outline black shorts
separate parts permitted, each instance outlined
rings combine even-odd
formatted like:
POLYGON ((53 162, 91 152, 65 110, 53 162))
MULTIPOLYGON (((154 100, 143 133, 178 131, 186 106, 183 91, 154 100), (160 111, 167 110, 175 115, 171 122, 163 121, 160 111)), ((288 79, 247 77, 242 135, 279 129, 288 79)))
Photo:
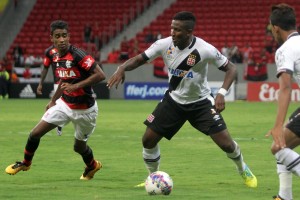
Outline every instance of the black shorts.
POLYGON ((300 108, 297 109, 297 110, 293 112, 289 118, 289 122, 287 123, 286 127, 293 132, 299 137, 300 137, 300 108))
POLYGON ((160 135, 170 140, 178 131, 184 124, 188 120, 191 125, 198 130, 207 135, 217 133, 227 128, 225 123, 221 114, 215 112, 215 109, 211 101, 207 99, 194 103, 184 105, 176 103, 170 96, 167 92, 163 99, 157 106, 153 112, 148 117, 143 123, 160 135))

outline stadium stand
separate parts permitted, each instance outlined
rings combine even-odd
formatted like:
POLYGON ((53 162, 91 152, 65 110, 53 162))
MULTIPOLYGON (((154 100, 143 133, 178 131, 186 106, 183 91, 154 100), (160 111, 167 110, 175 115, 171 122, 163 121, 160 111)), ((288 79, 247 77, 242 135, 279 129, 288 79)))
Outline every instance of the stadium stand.
MULTIPOLYGON (((196 0, 177 0, 153 21, 143 29, 133 38, 128 38, 131 46, 136 40, 140 51, 144 50, 150 45, 145 40, 146 34, 151 30, 154 34, 160 32, 163 37, 170 36, 170 20, 175 13, 182 10, 188 10, 194 12, 198 20, 195 33, 215 46, 220 49, 226 44, 230 45, 234 43, 240 48, 244 46, 248 41, 256 54, 260 54, 260 48, 264 48, 265 42, 268 38, 266 35, 266 27, 268 24, 268 18, 271 4, 278 3, 277 0, 254 0, 250 1, 238 0, 229 0, 225 1, 219 0, 202 1, 196 0)), ((96 22, 100 25, 98 29, 100 35, 104 36, 104 45, 126 26, 141 13, 149 7, 153 0, 129 0, 125 1, 113 0, 108 1, 104 0, 72 1, 64 0, 37 0, 36 3, 19 33, 10 47, 6 54, 10 59, 15 45, 18 44, 24 48, 26 54, 42 55, 45 48, 51 44, 49 38, 49 24, 52 20, 59 19, 67 20, 70 24, 71 30, 71 42, 90 51, 96 51, 97 45, 83 43, 83 29, 85 24, 90 23, 95 31, 96 22)), ((285 2, 294 6, 296 10, 300 10, 300 3, 296 0, 286 0, 285 2)), ((300 20, 298 14, 298 22, 300 20)))
MULTIPOLYGON (((193 0, 178 0, 173 4, 160 15, 146 27, 137 34, 135 38, 130 39, 131 45, 136 38, 139 44, 139 49, 142 51, 146 49, 149 45, 145 40, 146 35, 150 32, 154 33, 161 32, 163 36, 170 36, 170 20, 175 13, 184 10, 193 11, 197 18, 197 24, 195 34, 210 42, 211 43, 220 50, 226 43, 230 46, 234 43, 240 48, 244 47, 247 42, 253 49, 254 56, 259 57, 261 51, 265 46, 266 41, 270 39, 271 36, 266 34, 266 28, 269 23, 269 14, 271 5, 279 2, 276 0, 254 0, 250 1, 238 0, 226 0, 228 1, 216 0, 203 1, 193 0)), ((296 0, 287 0, 284 2, 294 6, 296 10, 300 11, 300 3, 296 0)), ((300 20, 300 15, 298 15, 298 23, 300 20)), ((274 57, 274 55, 270 55, 270 59, 274 57)))
POLYGON ((37 0, 25 23, 6 54, 10 59, 14 46, 17 44, 25 49, 25 55, 31 54, 38 55, 43 55, 44 51, 51 43, 49 37, 49 25, 52 20, 60 19, 68 21, 71 27, 70 32, 72 37, 71 39, 72 43, 92 51, 96 51, 96 46, 91 44, 83 44, 83 29, 86 23, 89 23, 95 31, 96 22, 102 25, 98 27, 98 35, 107 35, 107 39, 112 38, 128 24, 148 7, 152 1, 148 0, 139 1, 133 0, 120 1, 118 0, 109 0, 111 1, 101 0, 75 1, 61 0, 37 0))

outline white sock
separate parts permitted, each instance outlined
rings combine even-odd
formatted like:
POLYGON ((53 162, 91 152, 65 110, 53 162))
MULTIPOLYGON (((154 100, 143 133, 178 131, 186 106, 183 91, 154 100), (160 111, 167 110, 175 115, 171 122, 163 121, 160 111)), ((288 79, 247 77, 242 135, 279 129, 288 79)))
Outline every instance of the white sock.
POLYGON ((292 173, 286 169, 286 168, 283 164, 279 163, 277 163, 277 171, 279 178, 279 196, 286 200, 291 200, 293 199, 292 190, 292 173))
POLYGON ((291 149, 287 148, 283 148, 285 149, 282 149, 275 154, 275 157, 278 162, 283 164, 284 165, 285 165, 287 170, 293 172, 295 175, 300 176, 300 155, 291 149))
POLYGON ((154 148, 150 149, 143 148, 143 156, 146 167, 148 169, 149 173, 151 173, 159 170, 160 158, 160 149, 158 145, 157 144, 154 148))
POLYGON ((240 150, 240 148, 238 144, 234 141, 235 145, 235 150, 231 153, 226 153, 229 158, 233 160, 236 165, 239 172, 242 173, 246 167, 246 165, 243 160, 243 156, 240 150))

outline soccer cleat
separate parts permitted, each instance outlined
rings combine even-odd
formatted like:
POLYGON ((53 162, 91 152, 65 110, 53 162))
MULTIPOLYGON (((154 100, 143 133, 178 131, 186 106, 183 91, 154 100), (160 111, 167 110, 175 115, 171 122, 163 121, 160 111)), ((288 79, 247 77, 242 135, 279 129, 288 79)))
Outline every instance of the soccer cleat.
POLYGON ((62 127, 58 126, 57 125, 56 131, 58 136, 61 136, 62 134, 62 127))
POLYGON ((138 188, 141 187, 145 187, 145 182, 143 182, 139 184, 134 186, 134 187, 138 188))
POLYGON ((80 178, 82 180, 89 180, 93 178, 96 172, 102 168, 102 164, 98 161, 94 161, 96 162, 96 167, 92 169, 87 167, 86 167, 84 172, 80 178))
POLYGON ((273 195, 273 200, 285 200, 282 198, 278 195, 274 196, 273 195))
POLYGON ((248 167, 247 165, 245 169, 241 174, 242 178, 244 179, 245 183, 248 187, 255 188, 257 187, 257 180, 255 176, 248 167))
POLYGON ((22 170, 22 171, 26 171, 30 169, 30 166, 27 166, 22 162, 17 161, 16 163, 8 166, 5 170, 6 173, 11 175, 15 175, 17 173, 22 170))

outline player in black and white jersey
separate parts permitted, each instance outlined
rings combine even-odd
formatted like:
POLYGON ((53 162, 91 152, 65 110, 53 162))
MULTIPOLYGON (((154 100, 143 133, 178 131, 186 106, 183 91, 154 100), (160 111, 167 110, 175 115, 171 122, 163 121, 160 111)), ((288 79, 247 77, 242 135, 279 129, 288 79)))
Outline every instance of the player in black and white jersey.
POLYGON ((300 145, 300 107, 292 113, 287 124, 284 127, 284 123, 291 100, 292 85, 293 79, 300 85, 300 37, 296 27, 296 15, 294 9, 290 6, 286 4, 278 4, 271 7, 270 23, 272 28, 271 30, 275 39, 281 46, 277 50, 275 56, 275 60, 277 68, 277 75, 279 83, 278 104, 277 114, 274 126, 267 135, 268 136, 272 135, 273 139, 271 150, 277 161, 277 171, 279 178, 279 191, 278 195, 274 196, 274 199, 279 200, 293 200, 292 189, 292 173, 299 177, 300 175, 300 155, 292 149, 300 145))
POLYGON ((171 25, 171 36, 157 41, 148 48, 145 52, 130 59, 118 67, 118 68, 108 81, 107 86, 110 88, 114 86, 117 88, 120 83, 124 81, 125 75, 125 71, 130 71, 162 55, 165 64, 168 68, 169 84, 169 89, 162 100, 144 122, 147 127, 142 140, 143 146, 143 156, 146 166, 150 173, 158 170, 160 161, 160 149, 157 143, 164 137, 170 140, 179 130, 187 120, 196 129, 211 137, 214 142, 233 160, 245 182, 248 187, 257 187, 257 180, 244 161, 239 146, 231 137, 221 114, 220 114, 225 108, 225 102, 224 97, 229 89, 237 74, 235 66, 213 46, 200 38, 193 35, 193 32, 196 20, 193 13, 184 11, 176 14, 173 18, 171 25), (216 67, 225 72, 225 77, 222 86, 215 98, 211 95, 211 91, 207 79, 207 75, 209 67, 216 67))
POLYGON ((94 159, 93 151, 87 144, 89 136, 94 132, 96 125, 96 121, 98 113, 98 106, 94 96, 92 85, 96 84, 105 79, 105 75, 100 66, 95 61, 93 57, 81 49, 74 46, 69 43, 70 37, 67 22, 59 20, 52 22, 50 26, 51 30, 51 40, 54 46, 59 52, 50 59, 56 67, 56 73, 60 80, 58 88, 45 109, 47 109, 39 123, 31 130, 25 148, 23 161, 10 165, 5 169, 6 173, 13 175, 21 171, 26 171, 30 169, 34 155, 39 146, 41 138, 47 133, 58 126, 63 126, 71 122, 74 126, 75 131, 74 138, 74 151, 80 154, 86 166, 85 170, 79 179, 84 180, 88 180, 92 179, 94 175, 102 166, 100 162, 94 159))

